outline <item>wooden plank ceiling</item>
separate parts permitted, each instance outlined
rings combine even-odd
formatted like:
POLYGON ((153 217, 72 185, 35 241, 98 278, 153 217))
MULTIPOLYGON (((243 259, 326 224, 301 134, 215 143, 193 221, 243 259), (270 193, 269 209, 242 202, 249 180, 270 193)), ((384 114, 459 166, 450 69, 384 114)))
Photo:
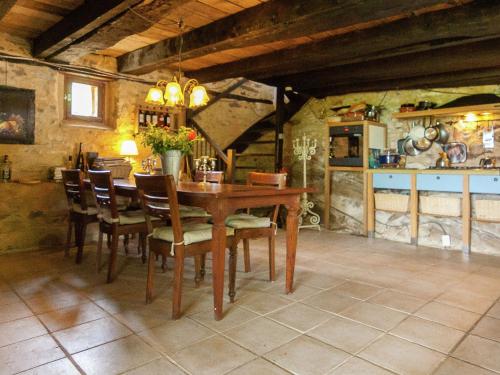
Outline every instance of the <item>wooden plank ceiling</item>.
POLYGON ((205 82, 240 76, 275 85, 291 86, 297 91, 316 96, 320 96, 357 91, 498 83, 500 79, 500 1, 482 0, 251 0, 4 0, 0 5, 0 31, 33 40, 34 57, 70 62, 86 54, 97 53, 117 58, 120 73, 143 74, 159 68, 176 68, 180 46, 178 21, 183 20, 182 69, 189 76, 205 82))

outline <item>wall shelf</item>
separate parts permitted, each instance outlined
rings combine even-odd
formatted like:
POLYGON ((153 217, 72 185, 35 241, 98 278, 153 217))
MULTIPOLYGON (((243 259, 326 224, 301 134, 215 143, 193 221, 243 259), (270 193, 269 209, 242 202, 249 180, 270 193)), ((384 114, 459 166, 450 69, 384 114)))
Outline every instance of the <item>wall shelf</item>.
POLYGON ((493 104, 489 104, 468 106, 447 108, 443 108, 424 110, 420 111, 406 112, 399 112, 393 113, 392 117, 396 119, 409 119, 423 117, 446 116, 456 116, 465 115, 469 113, 480 114, 488 113, 493 114, 500 114, 500 103, 495 103, 493 104))

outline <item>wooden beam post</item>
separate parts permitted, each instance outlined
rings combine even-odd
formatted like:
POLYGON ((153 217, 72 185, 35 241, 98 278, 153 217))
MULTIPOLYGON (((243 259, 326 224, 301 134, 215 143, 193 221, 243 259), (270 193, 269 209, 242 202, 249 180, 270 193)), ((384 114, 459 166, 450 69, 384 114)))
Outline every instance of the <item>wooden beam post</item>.
POLYGON ((235 173, 236 157, 236 153, 234 149, 228 149, 227 152, 227 158, 228 160, 226 170, 226 182, 231 184, 234 183, 235 173))
POLYGON ((412 173, 411 176, 410 202, 410 243, 415 246, 418 245, 418 231, 419 221, 418 206, 419 199, 416 181, 417 177, 415 173, 412 173))
POLYGON ((18 1, 16 0, 2 0, 0 3, 0 22, 4 17, 16 3, 18 1))
POLYGON ((462 224, 463 228, 462 239, 462 249, 465 254, 469 254, 471 251, 471 198, 469 186, 469 175, 465 174, 463 176, 463 182, 462 205, 462 224))
POLYGON ((283 86, 278 86, 276 90, 276 104, 275 127, 275 171, 278 172, 282 169, 283 165, 283 129, 285 121, 285 91, 283 86))

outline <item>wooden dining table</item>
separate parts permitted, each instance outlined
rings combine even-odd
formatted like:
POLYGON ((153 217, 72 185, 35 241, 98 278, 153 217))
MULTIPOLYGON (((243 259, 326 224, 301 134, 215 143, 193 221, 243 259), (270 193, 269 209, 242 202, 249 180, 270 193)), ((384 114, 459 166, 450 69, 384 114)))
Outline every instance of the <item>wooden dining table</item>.
MULTIPOLYGON (((221 320, 223 315, 224 271, 225 265, 226 233, 225 220, 227 216, 233 214, 237 209, 273 206, 278 204, 283 205, 287 208, 286 225, 286 276, 285 293, 293 293, 293 281, 296 255, 298 228, 298 217, 300 206, 300 198, 302 193, 315 191, 311 188, 292 188, 288 187, 280 189, 272 187, 229 184, 218 184, 191 182, 179 182, 177 186, 178 199, 180 204, 201 207, 211 214, 213 223, 212 232, 212 261, 214 304, 214 314, 215 320, 221 320)), ((137 197, 137 190, 134 181, 115 179, 114 184, 117 194, 133 197, 137 197)))

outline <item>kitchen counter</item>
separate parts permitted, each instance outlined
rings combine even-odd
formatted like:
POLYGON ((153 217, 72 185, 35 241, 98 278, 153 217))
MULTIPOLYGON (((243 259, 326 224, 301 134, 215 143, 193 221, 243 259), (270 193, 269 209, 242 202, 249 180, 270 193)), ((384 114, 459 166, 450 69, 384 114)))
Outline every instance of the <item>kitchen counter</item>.
POLYGON ((442 174, 465 175, 481 175, 500 176, 500 168, 492 169, 483 169, 479 168, 469 169, 423 169, 401 168, 375 168, 373 169, 367 169, 366 172, 369 173, 375 173, 404 174, 442 174))

